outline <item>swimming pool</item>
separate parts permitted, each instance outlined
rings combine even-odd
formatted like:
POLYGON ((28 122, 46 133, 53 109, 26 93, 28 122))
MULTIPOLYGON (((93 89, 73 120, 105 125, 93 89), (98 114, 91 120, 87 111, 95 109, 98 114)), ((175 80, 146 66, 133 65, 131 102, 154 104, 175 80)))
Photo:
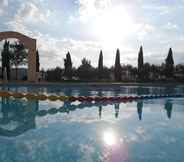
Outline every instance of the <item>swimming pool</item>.
MULTIPOLYGON (((184 148, 184 102, 183 98, 165 98, 149 100, 140 100, 132 102, 123 103, 115 102, 77 102, 45 101, 18 99, 1 97, 0 114, 0 162, 84 162, 176 162, 184 162, 184 156, 183 152, 184 148)), ((89 86, 79 85, 47 86, 18 86, 13 85, 1 87, 4 90, 49 94, 83 96, 118 96, 133 95, 156 94, 172 94, 184 92, 184 86, 168 87, 147 87, 112 85, 114 86, 89 86)))

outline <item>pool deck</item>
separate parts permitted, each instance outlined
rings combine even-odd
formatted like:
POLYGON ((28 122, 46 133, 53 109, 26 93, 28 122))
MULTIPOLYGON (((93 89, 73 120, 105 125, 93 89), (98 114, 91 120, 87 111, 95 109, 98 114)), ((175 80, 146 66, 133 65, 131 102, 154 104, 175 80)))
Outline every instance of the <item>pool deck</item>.
POLYGON ((149 82, 144 83, 132 82, 30 82, 26 81, 24 82, 20 81, 14 82, 2 83, 4 82, 0 81, 0 85, 7 85, 14 86, 12 85, 21 86, 151 86, 155 87, 162 86, 173 86, 171 87, 180 86, 184 86, 184 83, 172 82, 157 82, 153 83, 149 82))

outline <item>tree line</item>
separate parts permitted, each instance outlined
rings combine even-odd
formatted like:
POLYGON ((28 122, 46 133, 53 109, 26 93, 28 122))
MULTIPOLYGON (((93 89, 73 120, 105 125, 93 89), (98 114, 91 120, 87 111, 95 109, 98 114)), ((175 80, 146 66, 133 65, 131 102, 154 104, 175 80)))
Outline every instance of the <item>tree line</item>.
MULTIPOLYGON (((135 82, 166 81, 184 81, 184 65, 182 64, 175 65, 174 63, 173 52, 171 48, 169 49, 168 54, 166 58, 161 65, 154 65, 144 61, 143 47, 141 46, 138 53, 137 66, 127 65, 121 64, 120 57, 120 51, 118 48, 116 51, 116 55, 114 65, 110 67, 105 66, 103 62, 103 51, 101 50, 99 54, 98 67, 96 68, 91 65, 91 61, 86 58, 82 58, 81 63, 77 68, 73 66, 72 58, 70 52, 67 53, 64 59, 64 68, 58 67, 46 70, 41 69, 41 73, 45 81, 66 81, 64 80, 71 81, 111 81, 122 82, 120 81, 135 82)), ((18 42, 10 43, 9 41, 5 40, 1 54, 2 74, 3 74, 6 68, 7 76, 8 80, 12 79, 11 78, 11 69, 15 67, 16 75, 16 80, 18 73, 18 67, 26 64, 28 60, 27 59, 27 55, 28 51, 22 43, 18 42)), ((37 49, 36 56, 36 71, 39 72, 39 65, 40 67, 39 58, 39 54, 37 49)))
POLYGON ((179 64, 175 66, 173 56, 173 52, 171 48, 170 48, 167 56, 165 60, 161 65, 157 65, 151 64, 147 62, 144 62, 143 47, 141 46, 138 53, 137 66, 138 67, 135 67, 131 65, 122 65, 120 61, 120 51, 121 50, 117 49, 116 54, 114 66, 113 66, 109 68, 103 65, 103 54, 102 50, 100 51, 99 56, 98 63, 98 67, 96 68, 91 65, 91 61, 87 59, 84 57, 81 61, 81 65, 77 68, 73 66, 72 60, 70 52, 67 53, 65 58, 64 59, 64 68, 58 67, 44 71, 41 71, 46 74, 44 78, 48 81, 61 81, 65 80, 76 81, 115 81, 119 82, 123 81, 132 82, 139 82, 162 81, 184 81, 184 66, 183 64, 179 64))

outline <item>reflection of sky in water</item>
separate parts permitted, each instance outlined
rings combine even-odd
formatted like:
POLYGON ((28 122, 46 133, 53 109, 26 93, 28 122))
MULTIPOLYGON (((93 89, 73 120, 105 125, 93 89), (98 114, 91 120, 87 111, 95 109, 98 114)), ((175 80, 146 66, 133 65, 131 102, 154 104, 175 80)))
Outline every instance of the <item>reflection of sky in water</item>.
MULTIPOLYGON (((182 162, 184 158, 183 149, 184 151, 184 112, 183 107, 184 103, 183 98, 158 99, 141 101, 128 103, 91 104, 87 103, 82 105, 78 102, 70 104, 71 103, 42 101, 40 102, 8 99, 2 98, 0 108, 0 161, 7 162, 48 162, 52 161, 57 162, 141 162, 182 162), (54 111, 53 107, 62 111, 54 111), (45 114, 43 110, 47 110, 45 114)), ((120 91, 115 95, 126 94, 126 91, 120 91)), ((130 89, 129 92, 136 92, 136 88, 130 89)), ((122 89, 128 89, 123 87, 122 89)), ((176 91, 174 89, 170 91, 176 91)), ((78 91, 77 93, 83 93, 78 91)))

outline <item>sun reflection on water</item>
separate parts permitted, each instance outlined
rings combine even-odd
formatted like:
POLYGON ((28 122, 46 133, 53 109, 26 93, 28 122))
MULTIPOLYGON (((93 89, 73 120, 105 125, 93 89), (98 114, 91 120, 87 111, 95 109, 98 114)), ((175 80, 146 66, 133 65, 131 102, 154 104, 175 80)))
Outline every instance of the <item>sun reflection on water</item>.
POLYGON ((117 143, 117 139, 116 135, 113 131, 109 130, 107 132, 106 130, 103 134, 103 140, 106 145, 111 146, 115 145, 117 143))
POLYGON ((123 138, 120 137, 117 132, 113 129, 108 129, 104 131, 103 131, 102 135, 102 139, 103 143, 107 146, 117 146, 122 143, 124 142, 123 138))
POLYGON ((126 144, 126 143, 122 137, 119 134, 116 130, 112 129, 108 129, 104 131, 103 130, 102 137, 102 141, 105 147, 103 149, 102 158, 103 160, 101 161, 116 162, 122 162, 127 160, 128 158, 128 150, 126 144))

